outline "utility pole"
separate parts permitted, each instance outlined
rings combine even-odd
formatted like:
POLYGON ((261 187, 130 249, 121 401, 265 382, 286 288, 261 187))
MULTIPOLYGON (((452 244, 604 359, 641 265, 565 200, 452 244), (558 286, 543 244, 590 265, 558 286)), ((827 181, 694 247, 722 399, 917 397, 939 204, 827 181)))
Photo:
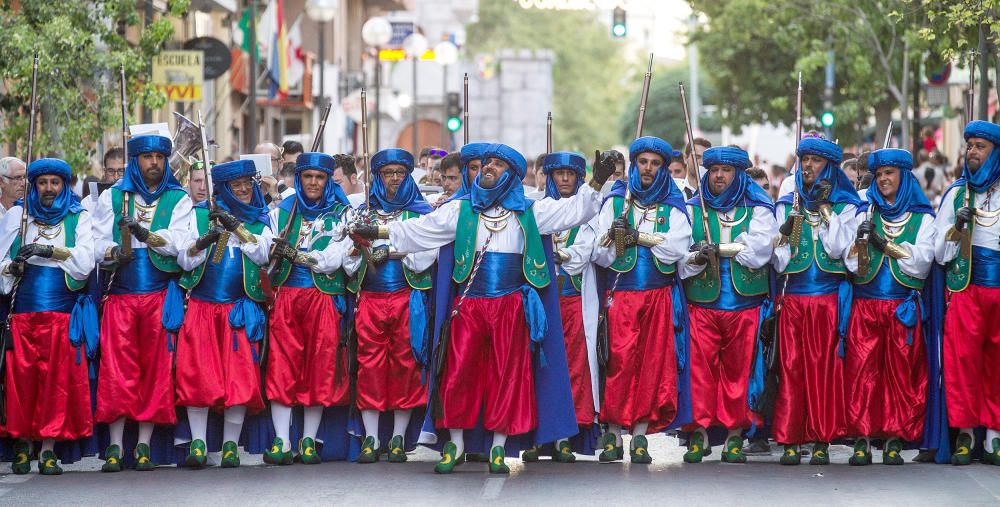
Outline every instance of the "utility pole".
POLYGON ((824 120, 823 122, 827 139, 834 140, 833 132, 834 130, 834 117, 833 113, 834 101, 835 71, 835 53, 833 47, 833 40, 831 34, 827 39, 828 46, 826 67, 824 101, 824 111, 829 114, 828 121, 824 120))

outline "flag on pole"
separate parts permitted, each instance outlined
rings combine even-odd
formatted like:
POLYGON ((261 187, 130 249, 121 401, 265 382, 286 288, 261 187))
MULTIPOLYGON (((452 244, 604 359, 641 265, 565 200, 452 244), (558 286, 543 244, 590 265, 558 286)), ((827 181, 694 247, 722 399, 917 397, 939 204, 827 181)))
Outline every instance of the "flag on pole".
POLYGON ((283 99, 288 96, 289 84, 289 51, 288 36, 284 24, 283 17, 282 0, 274 0, 274 33, 270 46, 270 60, 269 71, 270 81, 269 98, 273 99, 277 96, 283 99))
POLYGON ((300 15, 292 25, 288 32, 288 52, 289 56, 288 79, 288 84, 290 88, 294 88, 299 85, 303 77, 305 67, 302 46, 302 37, 301 24, 302 16, 300 15))

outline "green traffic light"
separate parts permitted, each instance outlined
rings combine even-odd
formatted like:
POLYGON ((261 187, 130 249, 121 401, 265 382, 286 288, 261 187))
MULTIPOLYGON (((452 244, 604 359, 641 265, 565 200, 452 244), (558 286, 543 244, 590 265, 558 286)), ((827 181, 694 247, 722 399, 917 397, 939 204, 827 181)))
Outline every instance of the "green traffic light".
POLYGON ((624 24, 615 24, 612 28, 612 32, 615 37, 624 37, 626 34, 626 28, 624 24))
POLYGON ((833 113, 829 111, 822 113, 821 120, 822 126, 828 127, 832 127, 835 122, 835 118, 833 113))
POLYGON ((461 127, 462 123, 460 119, 456 117, 452 117, 447 120, 446 126, 450 132, 454 132, 458 131, 461 127))

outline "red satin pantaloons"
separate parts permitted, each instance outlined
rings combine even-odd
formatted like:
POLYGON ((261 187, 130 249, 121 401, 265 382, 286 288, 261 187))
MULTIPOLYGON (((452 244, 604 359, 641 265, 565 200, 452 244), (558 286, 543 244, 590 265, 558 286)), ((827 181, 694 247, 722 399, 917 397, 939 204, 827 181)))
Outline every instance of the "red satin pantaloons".
POLYGON ((349 404, 349 387, 346 349, 341 351, 341 364, 337 369, 337 359, 340 334, 340 316, 335 307, 332 297, 314 288, 282 287, 272 310, 269 325, 269 347, 265 387, 267 399, 286 405, 319 406, 336 406, 349 404))
POLYGON ((815 296, 786 295, 779 325, 779 385, 772 430, 775 441, 785 444, 797 444, 809 442, 830 442, 845 435, 846 429, 844 373, 844 360, 838 356, 837 308, 838 296, 834 294, 815 296))
POLYGON ((362 410, 406 410, 425 405, 427 396, 427 386, 421 383, 421 373, 412 351, 409 323, 410 314, 409 305, 411 289, 406 288, 393 292, 378 292, 362 291, 359 296, 355 322, 358 338, 357 352, 359 365, 357 384, 357 407, 362 410))
POLYGON ((689 305, 691 340, 691 360, 692 424, 686 429, 691 430, 713 426, 733 429, 750 427, 751 423, 747 400, 750 370, 753 358, 754 346, 759 320, 759 308, 755 307, 737 311, 728 311, 689 305))
POLYGON ((900 438, 906 441, 918 441, 923 433, 928 379, 926 349, 919 322, 912 330, 912 345, 907 345, 908 330, 895 316, 895 311, 901 300, 866 299, 854 300, 847 342, 846 365, 848 434, 852 436, 867 436, 881 438, 900 438))
POLYGON ((173 355, 171 342, 176 337, 170 337, 161 324, 162 310, 166 290, 147 294, 109 294, 103 309, 101 324, 101 359, 98 385, 96 421, 100 423, 111 423, 122 417, 141 422, 169 425, 176 424, 174 389, 172 375, 173 355))
POLYGON ((234 305, 206 302, 193 297, 189 301, 184 322, 179 335, 175 374, 177 405, 191 407, 209 407, 217 410, 244 405, 252 413, 262 410, 264 406, 260 388, 260 369, 253 357, 259 357, 259 343, 251 345, 247 340, 245 329, 231 329, 228 319, 230 311, 234 305))
POLYGON ((69 314, 56 312, 34 312, 14 314, 11 321, 13 350, 7 353, 6 386, 6 411, 7 421, 3 431, 11 437, 38 440, 46 439, 73 440, 90 436, 93 430, 93 424, 87 360, 84 345, 73 347, 69 339, 69 314))
POLYGON ((560 309, 567 360, 577 424, 582 426, 592 424, 595 419, 595 411, 588 351, 588 346, 583 323, 583 312, 581 296, 560 296, 560 309))
POLYGON ((950 426, 962 428, 984 426, 990 429, 1000 429, 1000 344, 1000 288, 987 288, 971 284, 963 291, 946 294, 949 299, 944 326, 943 362, 948 416, 950 426))
POLYGON ((537 412, 530 347, 530 335, 527 327, 520 291, 500 297, 467 297, 451 324, 451 337, 444 377, 440 388, 443 412, 437 427, 452 429, 475 429, 481 413, 484 430, 510 435, 525 433, 537 427, 537 412))
POLYGON ((636 423, 649 422, 648 432, 655 432, 667 427, 675 418, 677 411, 677 365, 675 348, 671 286, 643 291, 619 291, 614 294, 614 302, 608 313, 609 345, 610 351, 605 379, 605 392, 600 414, 600 421, 631 429, 636 423))

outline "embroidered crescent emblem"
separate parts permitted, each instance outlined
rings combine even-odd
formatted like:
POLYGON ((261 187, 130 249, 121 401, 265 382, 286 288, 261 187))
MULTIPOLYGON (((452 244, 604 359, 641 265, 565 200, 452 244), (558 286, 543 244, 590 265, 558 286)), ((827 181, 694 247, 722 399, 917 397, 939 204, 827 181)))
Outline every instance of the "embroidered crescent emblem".
POLYGON ((463 254, 461 258, 455 260, 455 263, 459 265, 464 265, 466 261, 466 256, 463 254))
POLYGON ((545 267, 545 263, 544 261, 540 263, 537 262, 533 260, 532 262, 537 269, 541 269, 545 267))

